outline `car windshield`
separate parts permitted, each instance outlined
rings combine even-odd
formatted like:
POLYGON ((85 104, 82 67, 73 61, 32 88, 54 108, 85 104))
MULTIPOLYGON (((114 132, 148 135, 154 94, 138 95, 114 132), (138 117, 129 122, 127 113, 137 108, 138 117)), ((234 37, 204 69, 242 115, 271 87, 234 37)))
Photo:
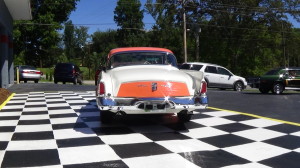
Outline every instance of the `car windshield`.
POLYGON ((121 53, 113 55, 110 59, 108 63, 108 69, 114 68, 122 66, 139 65, 171 65, 175 67, 177 67, 177 63, 176 59, 174 55, 168 53, 152 52, 127 52, 125 53, 121 53))

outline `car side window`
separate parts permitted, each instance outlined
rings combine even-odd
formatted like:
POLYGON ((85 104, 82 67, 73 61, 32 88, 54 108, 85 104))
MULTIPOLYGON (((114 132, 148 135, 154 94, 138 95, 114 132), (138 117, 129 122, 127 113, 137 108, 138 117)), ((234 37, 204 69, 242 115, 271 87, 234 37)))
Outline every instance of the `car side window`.
POLYGON ((213 66, 207 66, 205 70, 205 72, 210 73, 216 73, 217 75, 217 68, 213 66))
POLYGON ((300 70, 289 70, 288 72, 288 76, 292 78, 299 77, 300 77, 300 70))
POLYGON ((229 71, 223 68, 219 67, 218 70, 218 74, 226 75, 230 76, 231 74, 229 71))

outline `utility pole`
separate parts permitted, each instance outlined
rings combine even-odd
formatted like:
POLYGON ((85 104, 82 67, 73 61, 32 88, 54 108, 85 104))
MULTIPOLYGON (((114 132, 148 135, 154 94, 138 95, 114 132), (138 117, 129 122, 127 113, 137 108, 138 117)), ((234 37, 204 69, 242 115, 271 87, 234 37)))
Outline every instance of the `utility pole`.
POLYGON ((286 41, 284 33, 284 30, 283 21, 281 22, 282 26, 281 24, 282 28, 282 41, 283 51, 283 55, 285 67, 289 67, 289 57, 287 60, 286 55, 286 49, 285 44, 286 46, 286 41))
POLYGON ((183 31, 184 45, 184 62, 187 62, 187 44, 186 37, 187 39, 186 34, 186 17, 185 8, 185 4, 186 0, 182 0, 183 15, 183 31))

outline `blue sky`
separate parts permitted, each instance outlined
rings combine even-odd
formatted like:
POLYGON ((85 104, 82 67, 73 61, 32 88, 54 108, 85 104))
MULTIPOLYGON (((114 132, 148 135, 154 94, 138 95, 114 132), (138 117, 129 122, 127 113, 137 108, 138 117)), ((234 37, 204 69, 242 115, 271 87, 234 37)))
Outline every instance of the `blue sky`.
MULTIPOLYGON (((80 0, 78 4, 77 5, 77 9, 71 13, 70 18, 71 21, 72 19, 73 24, 89 27, 89 29, 88 33, 91 34, 96 31, 98 31, 96 30, 105 31, 109 29, 115 29, 118 27, 117 26, 113 19, 114 15, 114 10, 116 6, 118 0, 80 0)), ((144 13, 144 19, 145 29, 149 30, 155 22, 152 17, 148 14, 144 13)), ((294 23, 294 27, 300 28, 300 24, 294 21, 291 21, 294 23)), ((143 7, 146 1, 147 0, 141 0, 142 6, 143 7)))
MULTIPOLYGON (((96 31, 98 30, 103 31, 105 31, 109 29, 116 29, 117 27, 116 23, 115 23, 113 18, 114 16, 114 10, 116 6, 118 0, 80 0, 80 1, 77 5, 77 9, 71 13, 70 18, 71 21, 72 19, 73 24, 81 24, 84 26, 89 27, 89 34, 91 34, 96 31)), ((155 22, 151 16, 147 14, 144 14, 144 17, 145 29, 150 29, 151 27, 155 22)), ((141 0, 142 6, 143 7, 146 1, 147 0, 141 0)))

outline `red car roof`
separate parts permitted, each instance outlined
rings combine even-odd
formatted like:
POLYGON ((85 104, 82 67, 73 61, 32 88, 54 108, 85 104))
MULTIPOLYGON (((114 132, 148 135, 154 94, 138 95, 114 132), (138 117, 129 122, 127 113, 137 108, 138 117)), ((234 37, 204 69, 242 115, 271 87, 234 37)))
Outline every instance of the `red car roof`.
POLYGON ((109 58, 116 53, 120 52, 133 51, 157 51, 168 52, 173 54, 173 52, 171 50, 163 48, 149 47, 129 47, 125 48, 119 48, 113 49, 109 52, 108 57, 109 58))

